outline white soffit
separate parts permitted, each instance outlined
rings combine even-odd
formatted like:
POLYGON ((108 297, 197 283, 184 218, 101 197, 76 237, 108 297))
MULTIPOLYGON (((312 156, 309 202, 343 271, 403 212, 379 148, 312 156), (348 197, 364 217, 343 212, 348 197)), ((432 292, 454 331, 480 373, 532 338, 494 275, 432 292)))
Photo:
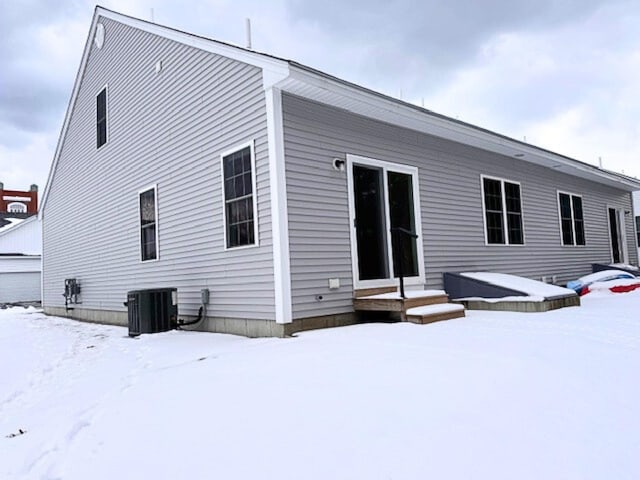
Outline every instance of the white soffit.
POLYGON ((288 78, 278 84, 283 91, 349 111, 371 118, 503 155, 518 161, 525 161, 616 188, 631 191, 640 189, 640 181, 626 176, 604 170, 534 146, 523 143, 477 127, 450 119, 418 107, 366 89, 315 71, 307 70, 305 66, 292 65, 291 72, 288 78))

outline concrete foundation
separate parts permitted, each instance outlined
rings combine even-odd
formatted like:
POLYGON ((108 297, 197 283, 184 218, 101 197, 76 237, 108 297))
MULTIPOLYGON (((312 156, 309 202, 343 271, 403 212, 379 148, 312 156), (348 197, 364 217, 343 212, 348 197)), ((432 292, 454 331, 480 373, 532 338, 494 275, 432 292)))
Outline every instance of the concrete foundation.
MULTIPOLYGON (((288 324, 279 324, 271 320, 207 317, 196 325, 183 328, 187 330, 231 334, 254 338, 263 337, 282 337, 289 336, 297 332, 316 329, 352 325, 359 322, 358 317, 355 313, 341 314, 307 318, 295 320, 288 324)), ((63 317, 89 322, 127 327, 128 323, 127 312, 78 308, 76 307, 67 311, 64 307, 46 307, 42 310, 48 315, 63 317)), ((189 321, 197 317, 180 315, 181 319, 189 321)))
POLYGON ((44 314, 74 319, 94 323, 128 327, 128 321, 127 312, 123 312, 104 310, 100 310, 79 308, 76 306, 67 310, 63 307, 59 307, 43 306, 44 314))

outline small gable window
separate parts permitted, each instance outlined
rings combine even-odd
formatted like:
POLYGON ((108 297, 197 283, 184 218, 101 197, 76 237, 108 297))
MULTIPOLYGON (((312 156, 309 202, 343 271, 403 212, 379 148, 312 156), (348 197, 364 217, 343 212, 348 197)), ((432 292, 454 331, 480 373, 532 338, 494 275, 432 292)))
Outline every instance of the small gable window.
POLYGON ((558 192, 559 211, 562 240, 562 245, 575 246, 580 246, 585 245, 585 239, 582 200, 581 196, 560 192, 558 192))
POLYGON ((255 217, 256 207, 253 145, 250 144, 222 156, 222 165, 224 185, 223 195, 224 199, 225 238, 226 248, 230 248, 257 244, 257 225, 255 217))
POLYGON ((7 208, 9 213, 25 213, 27 212, 27 208, 25 204, 20 202, 13 202, 8 204, 7 208))
POLYGON ((141 261, 157 260, 158 256, 158 236, 157 213, 156 188, 155 186, 139 193, 140 238, 140 243, 141 261))
POLYGON ((96 117, 97 139, 97 147, 98 149, 107 142, 107 87, 104 87, 100 93, 96 96, 96 117))
POLYGON ((482 183, 485 229, 485 239, 487 244, 524 245, 524 239, 520 184, 510 181, 482 176, 482 183))

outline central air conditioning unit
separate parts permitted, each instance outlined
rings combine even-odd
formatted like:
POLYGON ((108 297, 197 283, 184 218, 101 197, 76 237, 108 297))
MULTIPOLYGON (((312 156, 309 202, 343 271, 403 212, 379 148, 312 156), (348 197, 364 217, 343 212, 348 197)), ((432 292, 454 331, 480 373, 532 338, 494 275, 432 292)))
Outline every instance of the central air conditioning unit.
POLYGON ((161 289, 150 289, 131 291, 127 292, 127 301, 125 305, 128 309, 128 320, 129 336, 137 336, 141 334, 164 332, 170 330, 176 325, 178 312, 177 301, 177 288, 163 288, 161 289))

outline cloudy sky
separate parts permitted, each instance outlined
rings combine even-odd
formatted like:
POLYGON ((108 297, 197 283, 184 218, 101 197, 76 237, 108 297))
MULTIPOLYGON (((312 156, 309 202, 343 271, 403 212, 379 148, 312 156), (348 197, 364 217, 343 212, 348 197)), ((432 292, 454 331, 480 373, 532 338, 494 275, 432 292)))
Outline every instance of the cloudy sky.
MULTIPOLYGON (((244 44, 244 18, 252 19, 254 49, 297 61, 345 79, 448 115, 596 165, 601 156, 604 167, 640 178, 640 2, 621 0, 422 0, 322 0, 182 0, 104 0, 103 7, 150 20, 153 11, 155 22, 232 43, 244 44)), ((0 0, 0 179, 7 188, 23 189, 34 183, 44 187, 95 5, 87 0, 0 0)))

